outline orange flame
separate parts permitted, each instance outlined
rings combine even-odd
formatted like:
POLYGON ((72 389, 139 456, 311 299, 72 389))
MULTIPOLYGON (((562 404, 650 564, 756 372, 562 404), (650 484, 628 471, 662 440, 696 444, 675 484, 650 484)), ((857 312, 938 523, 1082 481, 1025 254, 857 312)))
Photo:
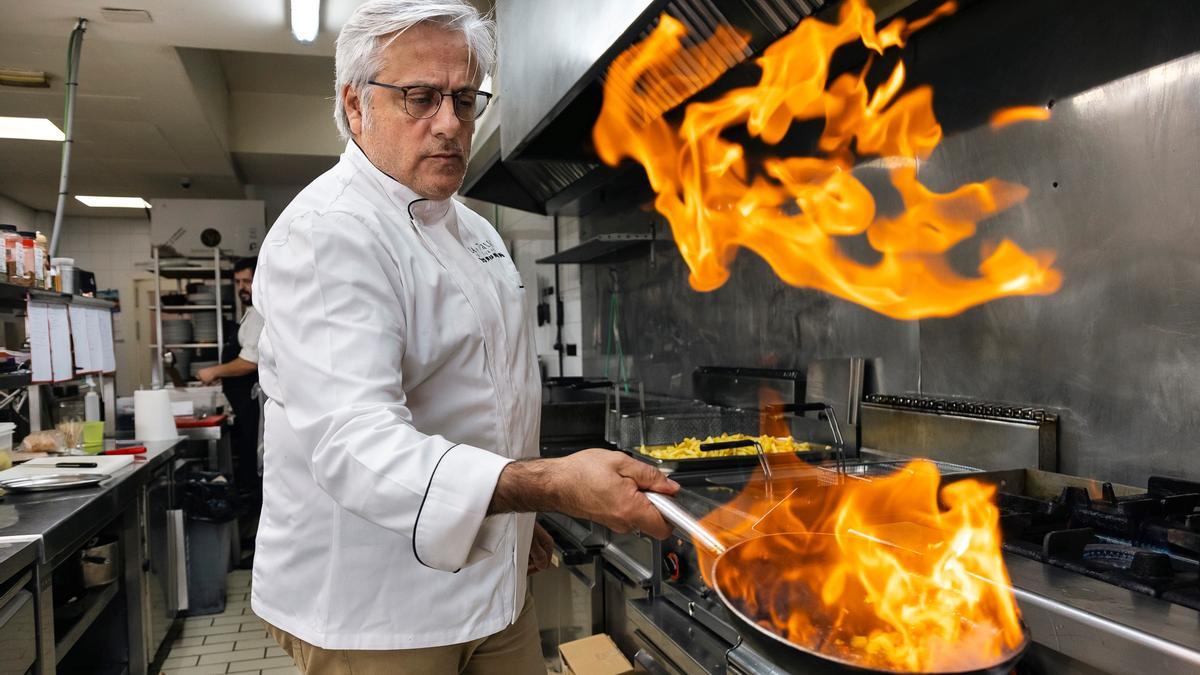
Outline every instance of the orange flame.
MULTIPOLYGON (((1002 561, 998 511, 991 501, 995 488, 972 480, 956 481, 940 491, 943 508, 939 507, 939 473, 932 463, 918 459, 893 476, 869 481, 854 480, 835 487, 816 487, 815 469, 796 459, 795 465, 786 465, 773 459, 773 494, 791 496, 777 503, 768 499, 760 476, 737 499, 705 517, 705 525, 731 543, 748 540, 728 552, 717 568, 717 586, 753 620, 795 644, 856 665, 900 672, 946 672, 988 667, 1006 659, 1025 639, 1006 569, 1002 561)), ((711 555, 700 554, 706 581, 713 586, 711 555)))
POLYGON ((887 79, 872 92, 866 83, 867 66, 861 73, 840 75, 828 84, 831 57, 837 48, 858 40, 876 53, 904 45, 910 33, 956 9, 950 1, 919 21, 896 19, 877 31, 874 14, 862 0, 845 0, 836 25, 806 18, 794 31, 771 45, 757 61, 763 75, 756 86, 733 89, 715 101, 691 103, 677 125, 662 119, 661 114, 683 98, 679 82, 711 84, 728 66, 710 54, 747 43, 729 27, 719 27, 711 38, 693 46, 683 45, 686 30, 680 22, 664 14, 652 34, 617 57, 607 73, 602 111, 592 134, 601 159, 612 166, 629 157, 641 163, 657 196, 654 207, 669 220, 678 247, 690 270, 690 285, 701 292, 716 289, 729 278, 728 266, 741 246, 758 253, 788 284, 819 289, 898 319, 948 316, 998 297, 1053 293, 1062 279, 1050 252, 1027 253, 1007 239, 983 254, 978 277, 964 277, 953 271, 945 256, 952 247, 975 235, 976 223, 1025 199, 1027 188, 994 179, 965 185, 946 194, 931 192, 917 179, 916 162, 927 159, 943 135, 932 111, 932 89, 923 85, 904 92, 905 66, 899 61, 887 79), (821 157, 770 158, 752 165, 743 146, 721 135, 737 125, 766 144, 779 144, 795 121, 823 119, 825 126, 817 144, 821 157), (852 173, 857 155, 888 158, 892 183, 903 200, 905 211, 893 217, 878 216, 873 196, 852 173), (881 257, 876 264, 864 264, 849 257, 838 240, 863 235, 881 257), (676 64, 689 63, 684 73, 676 64))
POLYGON ((991 129, 996 130, 1017 123, 1027 121, 1042 121, 1050 119, 1051 113, 1048 108, 1036 106, 1019 106, 1000 110, 993 114, 989 125, 991 129))

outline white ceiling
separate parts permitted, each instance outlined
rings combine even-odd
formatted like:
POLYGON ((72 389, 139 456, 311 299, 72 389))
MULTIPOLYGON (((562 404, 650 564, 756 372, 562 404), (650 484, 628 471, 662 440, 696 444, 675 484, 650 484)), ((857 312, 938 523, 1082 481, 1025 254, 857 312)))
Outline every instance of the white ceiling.
MULTIPOLYGON (((333 51, 337 30, 361 0, 322 0, 322 30, 313 44, 301 44, 291 36, 287 18, 288 0, 0 0, 0 67, 47 71, 52 85, 44 89, 0 87, 0 116, 48 117, 62 128, 67 42, 78 16, 90 19, 83 42, 70 179, 70 194, 132 195, 148 198, 243 198, 246 184, 304 184, 333 163, 341 147, 329 112, 333 87, 333 51), (152 24, 114 23, 100 17, 101 6, 148 10, 152 24), (179 185, 185 176, 192 184, 188 190, 179 185)), ((0 194, 38 210, 54 210, 61 153, 61 143, 0 139, 0 194)), ((69 199, 69 215, 128 215, 120 209, 94 210, 69 199)), ((480 0, 475 4, 490 8, 491 0, 480 0)))

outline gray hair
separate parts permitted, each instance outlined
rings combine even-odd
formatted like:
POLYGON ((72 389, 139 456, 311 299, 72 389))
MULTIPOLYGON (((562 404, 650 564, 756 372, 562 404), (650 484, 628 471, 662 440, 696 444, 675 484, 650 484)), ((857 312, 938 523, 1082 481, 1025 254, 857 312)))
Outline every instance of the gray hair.
POLYGON ((494 21, 463 0, 370 0, 357 8, 342 28, 337 40, 335 63, 336 75, 334 117, 342 140, 350 139, 349 124, 342 98, 342 90, 347 84, 358 91, 364 113, 370 100, 371 89, 366 83, 383 68, 382 57, 384 49, 400 34, 418 23, 432 22, 463 33, 481 74, 485 76, 492 72, 496 56, 494 21))

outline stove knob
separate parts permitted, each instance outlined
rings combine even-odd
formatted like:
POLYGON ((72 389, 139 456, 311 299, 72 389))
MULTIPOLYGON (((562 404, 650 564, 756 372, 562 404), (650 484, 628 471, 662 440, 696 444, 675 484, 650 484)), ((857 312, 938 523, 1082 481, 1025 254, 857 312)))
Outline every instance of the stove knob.
POLYGON ((662 563, 664 575, 669 581, 675 582, 680 580, 682 572, 682 565, 678 555, 672 551, 665 554, 662 563))

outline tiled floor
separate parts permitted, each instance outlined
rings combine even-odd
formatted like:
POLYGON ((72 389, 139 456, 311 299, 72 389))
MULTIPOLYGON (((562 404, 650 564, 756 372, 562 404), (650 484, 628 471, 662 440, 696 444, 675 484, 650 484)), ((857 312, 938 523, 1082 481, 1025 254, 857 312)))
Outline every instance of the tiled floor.
POLYGON ((250 612, 250 570, 236 570, 227 576, 227 607, 222 614, 188 618, 184 620, 183 632, 172 645, 161 671, 162 675, 206 675, 224 673, 237 673, 241 675, 297 675, 298 671, 291 660, 267 634, 262 622, 250 612))

